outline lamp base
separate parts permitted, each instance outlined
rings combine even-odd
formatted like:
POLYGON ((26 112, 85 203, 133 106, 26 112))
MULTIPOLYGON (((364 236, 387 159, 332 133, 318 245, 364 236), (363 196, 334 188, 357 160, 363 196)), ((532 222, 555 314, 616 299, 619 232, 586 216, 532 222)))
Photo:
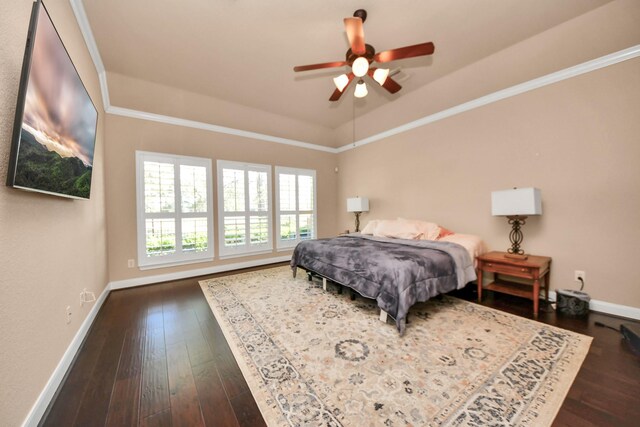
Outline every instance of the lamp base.
POLYGON ((360 216, 361 212, 354 212, 355 214, 355 231, 356 233, 360 231, 359 229, 360 223, 360 216))
POLYGON ((528 259, 528 255, 526 254, 521 254, 509 253, 504 254, 505 258, 520 260, 524 260, 528 259))
POLYGON ((516 259, 526 259, 527 257, 523 251, 520 246, 523 239, 523 235, 521 231, 521 226, 525 224, 525 220, 527 219, 527 216, 515 215, 507 216, 509 225, 512 225, 512 229, 509 235, 510 241, 512 245, 507 251, 508 253, 505 257, 516 259))

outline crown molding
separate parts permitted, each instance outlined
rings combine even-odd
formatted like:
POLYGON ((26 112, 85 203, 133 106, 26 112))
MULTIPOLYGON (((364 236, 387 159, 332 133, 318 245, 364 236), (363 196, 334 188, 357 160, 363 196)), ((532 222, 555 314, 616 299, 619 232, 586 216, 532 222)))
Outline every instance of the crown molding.
POLYGON ((83 5, 82 0, 69 0, 76 19, 98 75, 105 113, 115 115, 191 128, 271 142, 308 149, 337 154, 336 148, 255 132, 175 117, 115 106, 111 105, 110 101, 106 71, 83 5))
POLYGON ((342 146, 337 149, 338 152, 343 152, 402 133, 474 109, 536 89, 606 67, 640 56, 640 44, 590 61, 589 61, 528 81, 475 99, 421 118, 402 125, 342 146))
POLYGON ((110 105, 106 73, 97 45, 82 2, 81 0, 69 0, 77 22, 98 75, 104 109, 106 112, 110 105))
POLYGON ((131 109, 113 106, 109 106, 106 112, 110 114, 173 125, 192 128, 219 133, 271 142, 331 153, 337 153, 337 149, 316 144, 259 133, 232 128, 196 121, 131 109))
POLYGON ((421 118, 336 148, 244 130, 137 110, 114 106, 110 104, 109 94, 106 73, 103 63, 81 0, 69 0, 88 49, 98 74, 105 112, 110 114, 209 131, 265 141, 336 154, 350 150, 406 132, 446 118, 539 88, 638 57, 640 53, 640 44, 611 54, 607 55, 495 92, 421 118))

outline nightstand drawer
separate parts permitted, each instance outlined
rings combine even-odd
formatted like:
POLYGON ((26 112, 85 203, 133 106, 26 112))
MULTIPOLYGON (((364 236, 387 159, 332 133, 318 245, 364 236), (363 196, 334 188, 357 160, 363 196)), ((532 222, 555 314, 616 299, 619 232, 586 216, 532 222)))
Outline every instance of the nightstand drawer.
POLYGON ((483 267, 484 271, 504 274, 516 276, 524 276, 529 277, 532 273, 532 269, 528 267, 523 267, 498 263, 490 262, 484 262, 483 267))

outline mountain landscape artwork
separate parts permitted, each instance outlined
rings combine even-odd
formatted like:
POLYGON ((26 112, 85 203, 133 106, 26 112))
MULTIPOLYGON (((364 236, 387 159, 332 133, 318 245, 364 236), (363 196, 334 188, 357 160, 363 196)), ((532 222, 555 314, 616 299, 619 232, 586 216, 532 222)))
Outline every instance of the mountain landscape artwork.
POLYGON ((44 7, 39 7, 37 26, 35 34, 27 87, 25 96, 19 143, 15 165, 14 187, 78 198, 88 199, 90 195, 97 120, 97 112, 59 36, 44 7))

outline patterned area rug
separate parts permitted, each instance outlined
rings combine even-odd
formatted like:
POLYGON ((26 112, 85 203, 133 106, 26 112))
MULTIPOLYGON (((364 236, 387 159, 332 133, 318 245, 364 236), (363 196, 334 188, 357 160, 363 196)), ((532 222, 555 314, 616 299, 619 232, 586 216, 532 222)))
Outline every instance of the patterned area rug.
POLYGON ((305 273, 294 279, 288 266, 199 282, 221 327, 268 426, 365 426, 436 425, 459 426, 495 425, 542 426, 551 424, 590 347, 591 338, 450 297, 413 306, 405 335, 401 338, 390 320, 386 325, 378 320, 379 311, 373 302, 360 298, 351 302, 347 291, 340 296, 331 284, 325 292, 320 282, 307 282, 305 273))

